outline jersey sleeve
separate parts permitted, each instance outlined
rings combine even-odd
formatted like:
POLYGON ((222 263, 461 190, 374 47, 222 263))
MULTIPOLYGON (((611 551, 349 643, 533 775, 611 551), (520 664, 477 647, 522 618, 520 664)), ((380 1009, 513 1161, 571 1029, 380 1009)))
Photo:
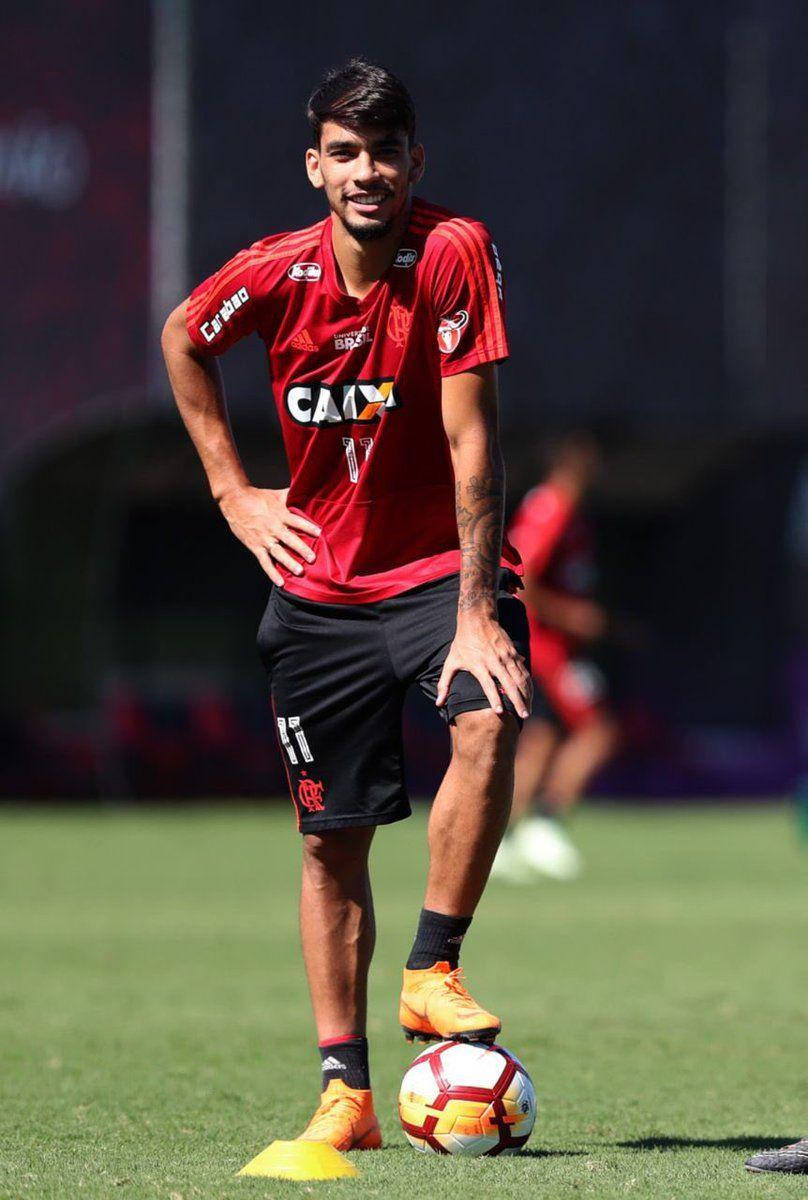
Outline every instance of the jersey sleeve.
POLYGON ((573 512, 573 505, 569 496, 559 488, 546 484, 529 493, 518 508, 508 529, 508 537, 520 553, 526 572, 539 577, 547 566, 573 512))
POLYGON ((186 325, 189 336, 196 347, 207 354, 216 355, 222 354, 242 338, 254 332, 257 326, 260 296, 254 267, 255 255, 254 250, 248 249, 239 252, 218 271, 196 287, 189 298, 186 314, 186 325))
POLYGON ((444 225, 440 231, 441 251, 435 277, 433 297, 437 323, 436 329, 442 376, 449 376, 482 364, 502 362, 509 354, 506 334, 502 274, 498 253, 485 226, 478 222, 456 219, 444 225))

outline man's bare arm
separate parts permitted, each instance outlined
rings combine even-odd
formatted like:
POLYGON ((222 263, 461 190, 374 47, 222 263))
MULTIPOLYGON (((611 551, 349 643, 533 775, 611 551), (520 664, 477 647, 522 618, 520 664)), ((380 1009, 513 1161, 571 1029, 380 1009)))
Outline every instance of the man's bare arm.
POLYGON ((168 316, 163 330, 161 343, 171 386, 179 411, 201 459, 214 498, 218 503, 229 489, 245 486, 249 483, 233 439, 218 363, 214 357, 204 355, 196 349, 187 332, 185 319, 187 302, 183 303, 168 316))
POLYGON ((496 366, 487 365, 442 380, 442 415, 451 453, 455 478, 457 523, 461 554, 461 565, 457 631, 439 682, 437 704, 444 704, 452 677, 457 670, 471 671, 480 682, 495 712, 503 712, 497 685, 508 695, 520 715, 526 718, 531 686, 524 660, 498 622, 496 600, 502 540, 505 472, 498 438, 496 366))
POLYGON ((284 580, 276 564, 281 564, 297 575, 304 571, 296 555, 308 562, 314 561, 314 553, 294 530, 299 530, 315 536, 321 531, 314 523, 288 509, 286 505, 287 489, 260 489, 251 486, 235 445, 218 367, 214 359, 201 353, 193 344, 185 328, 186 300, 171 313, 164 326, 161 342, 169 378, 178 408, 203 464, 212 493, 234 534, 252 551, 271 580, 280 587, 284 580))
POLYGON ((502 543, 505 473, 498 435, 496 367, 490 365, 444 379, 442 389, 442 415, 451 453, 455 479, 455 500, 461 555, 459 613, 477 611, 496 620, 496 598, 502 543))

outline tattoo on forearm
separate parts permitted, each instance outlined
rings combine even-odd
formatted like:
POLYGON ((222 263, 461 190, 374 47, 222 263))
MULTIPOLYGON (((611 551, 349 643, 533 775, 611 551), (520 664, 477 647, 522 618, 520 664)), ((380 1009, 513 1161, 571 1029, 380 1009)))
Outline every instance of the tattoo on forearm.
POLYGON ((491 453, 487 471, 456 482, 456 512, 461 555, 460 590, 458 611, 462 612, 488 600, 495 609, 496 586, 501 553, 504 501, 504 471, 500 453, 491 453))

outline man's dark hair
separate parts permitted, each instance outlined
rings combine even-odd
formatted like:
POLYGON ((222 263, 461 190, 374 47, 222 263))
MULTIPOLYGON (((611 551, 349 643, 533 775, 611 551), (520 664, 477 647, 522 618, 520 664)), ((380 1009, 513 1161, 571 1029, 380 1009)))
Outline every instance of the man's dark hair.
POLYGON ((405 85, 391 72, 360 57, 354 57, 343 66, 329 71, 311 95, 307 108, 307 115, 317 146, 320 141, 322 126, 329 120, 354 131, 365 126, 405 132, 411 145, 415 135, 415 110, 412 99, 405 85))

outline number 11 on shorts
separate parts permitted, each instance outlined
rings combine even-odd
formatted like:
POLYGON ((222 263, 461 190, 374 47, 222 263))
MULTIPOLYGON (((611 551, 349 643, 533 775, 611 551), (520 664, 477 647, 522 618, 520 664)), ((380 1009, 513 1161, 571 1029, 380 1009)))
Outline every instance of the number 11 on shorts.
POLYGON ((357 453, 356 444, 357 440, 364 449, 364 455, 363 462, 368 459, 373 443, 373 437, 364 437, 356 439, 353 437, 343 437, 342 440, 345 450, 348 465, 349 477, 352 482, 357 482, 359 477, 359 463, 357 453))
POLYGON ((313 762, 313 756, 301 724, 299 716, 293 716, 288 718, 278 717, 277 722, 281 742, 292 764, 297 766, 298 760, 297 754, 289 736, 289 730, 293 733, 299 749, 305 762, 313 762))

